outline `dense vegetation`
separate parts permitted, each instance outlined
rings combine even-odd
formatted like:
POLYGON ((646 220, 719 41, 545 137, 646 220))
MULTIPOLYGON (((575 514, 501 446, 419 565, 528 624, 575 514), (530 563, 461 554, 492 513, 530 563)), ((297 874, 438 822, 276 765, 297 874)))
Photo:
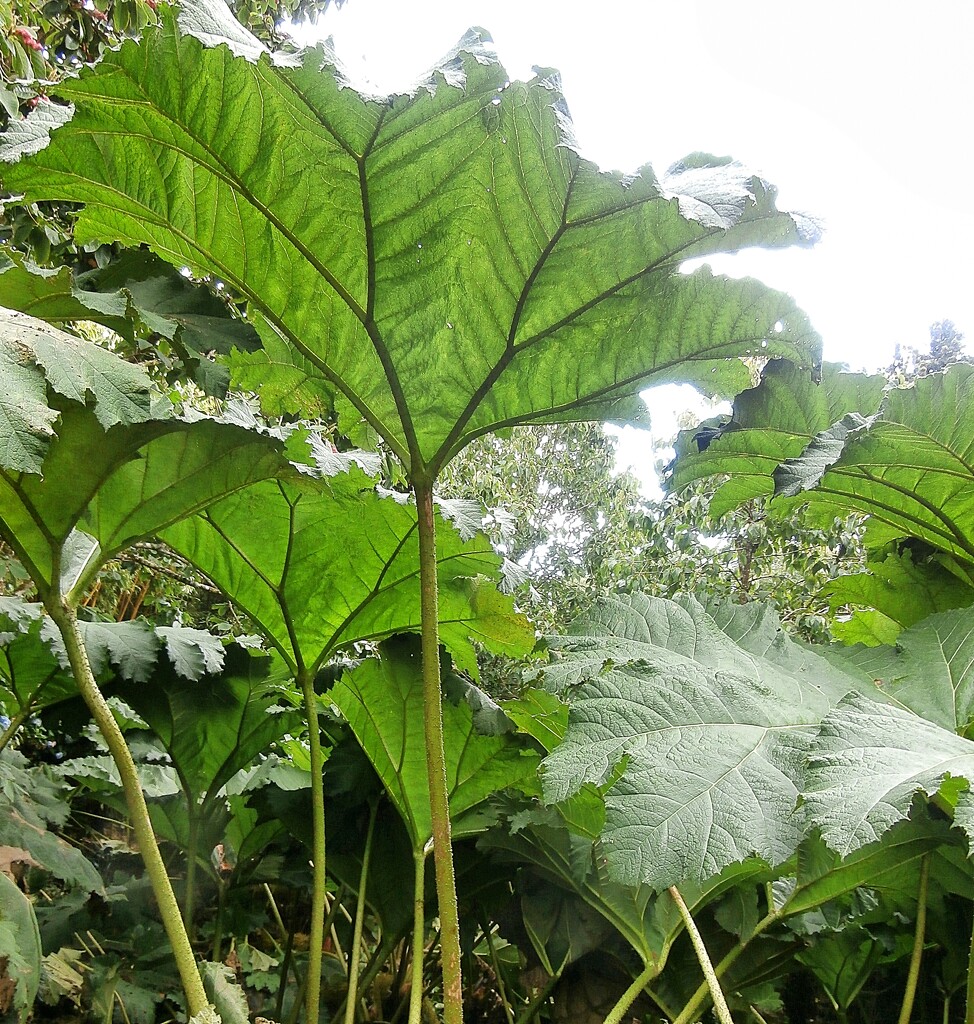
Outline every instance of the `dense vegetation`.
POLYGON ((972 661, 974 367, 903 361, 885 377, 820 366, 818 338, 790 299, 758 283, 681 270, 687 259, 748 247, 814 243, 815 225, 777 209, 773 187, 729 161, 695 153, 662 175, 608 176, 577 156, 555 79, 514 83, 473 33, 412 94, 380 100, 353 91, 330 51, 272 52, 214 0, 141 12, 139 39, 86 41, 98 63, 31 96, 26 83, 3 101, 10 122, 0 140, 0 185, 14 200, 0 262, 0 519, 6 594, 0 598, 0 1016, 13 1022, 67 1015, 137 1024, 173 1019, 477 1021, 770 1020, 930 1018, 974 1020, 968 960, 972 931, 972 661), (733 412, 682 434, 663 505, 648 508, 611 471, 611 447, 591 421, 640 421, 643 388, 676 379, 735 400, 733 412))

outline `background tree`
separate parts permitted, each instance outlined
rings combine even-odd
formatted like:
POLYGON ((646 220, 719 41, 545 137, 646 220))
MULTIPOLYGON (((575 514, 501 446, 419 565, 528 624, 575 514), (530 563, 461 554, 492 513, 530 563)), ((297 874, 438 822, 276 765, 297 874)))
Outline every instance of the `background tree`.
POLYGON ((902 386, 920 377, 936 372, 942 371, 951 364, 965 360, 964 336, 950 319, 945 319, 931 324, 929 330, 930 339, 928 352, 922 352, 914 346, 896 346, 894 360, 883 370, 890 382, 902 386))
MULTIPOLYGON (((856 571, 863 564, 856 517, 839 518, 828 528, 807 524, 800 514, 786 522, 768 518, 764 500, 755 499, 715 517, 710 514, 714 483, 706 480, 651 501, 640 494, 640 482, 632 472, 616 472, 616 441, 597 423, 518 428, 508 435, 480 439, 450 464, 443 476, 444 494, 477 500, 486 511, 485 526, 496 546, 524 572, 528 585, 525 607, 541 632, 560 632, 597 597, 639 591, 668 599, 682 593, 706 594, 745 603, 758 600, 775 603, 785 625, 807 639, 827 640, 833 612, 821 588, 838 573, 856 571)), ((656 444, 655 472, 666 475, 667 447, 656 444)))
MULTIPOLYGON (((74 0, 1 0, 0 5, 0 119, 16 116, 22 103, 31 108, 33 91, 79 64, 98 62, 106 48, 116 45, 126 36, 137 36, 143 29, 157 21, 158 0, 99 0, 85 4, 74 0)), ((286 37, 277 29, 281 23, 294 19, 315 20, 333 4, 340 8, 343 0, 238 0, 230 5, 238 19, 254 34, 266 41, 281 45, 286 37)))
POLYGON ((441 478, 443 494, 477 501, 485 511, 484 526, 495 545, 520 571, 528 586, 526 607, 541 632, 559 631, 596 596, 629 587, 646 544, 638 479, 631 473, 616 472, 616 444, 599 423, 518 427, 505 436, 494 435, 478 439, 449 464, 441 478))

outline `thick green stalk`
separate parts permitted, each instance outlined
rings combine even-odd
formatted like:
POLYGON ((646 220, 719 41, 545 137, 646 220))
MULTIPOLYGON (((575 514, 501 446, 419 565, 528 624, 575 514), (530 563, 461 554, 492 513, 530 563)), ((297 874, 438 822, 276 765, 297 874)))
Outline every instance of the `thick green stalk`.
POLYGON ((659 967, 654 963, 650 963, 644 969, 633 981, 610 1011, 604 1020, 604 1024, 620 1024, 631 1006, 646 987, 659 974, 659 967))
POLYGON ((420 1024, 422 1014, 425 934, 425 902, 424 898, 425 876, 425 852, 420 849, 413 852, 414 862, 414 914, 412 944, 412 956, 408 1024, 420 1024))
POLYGON ((421 638, 425 736, 437 899, 441 930, 441 954, 445 1024, 462 1024, 462 987, 460 935, 455 875, 452 850, 448 790, 444 745, 442 701, 439 658, 437 568, 432 482, 413 481, 413 487, 417 502, 421 597, 421 638))
POLYGON ((326 846, 323 771, 324 760, 320 740, 320 730, 312 672, 302 665, 297 672, 297 681, 302 691, 309 733, 311 776, 313 840, 312 844, 313 878, 307 983, 305 992, 306 1024, 317 1024, 319 1015, 322 956, 326 900, 326 846))
MULTIPOLYGON (((734 945, 715 968, 715 974, 718 979, 727 971, 747 948, 750 942, 765 931, 768 927, 780 919, 782 915, 780 909, 766 915, 753 929, 749 938, 734 945)), ((678 1016, 673 1018, 672 1024, 690 1024, 698 1019, 710 995, 710 988, 705 978, 678 1016)))
POLYGON ((721 1024, 733 1024, 732 1018, 706 947, 687 906, 676 886, 671 886, 668 890, 679 912, 690 938, 708 986, 716 1015, 721 1024))
POLYGON ((914 941, 904 995, 897 1024, 909 1024, 913 1008, 919 976, 925 939, 926 910, 930 860, 930 853, 926 853, 921 860, 918 894, 918 903, 914 941))
POLYGON ((361 943, 366 903, 366 890, 372 843, 375 829, 378 802, 376 799, 371 808, 359 885, 350 961, 348 968, 348 976, 349 980, 345 1011, 345 1024, 354 1024, 355 1010, 358 994, 358 978, 361 953, 361 943))
POLYGON ((121 731, 93 676, 83 643, 74 609, 52 599, 48 604, 48 611, 60 631, 77 685, 106 743, 118 769, 132 825, 174 957, 186 998, 190 1018, 207 1014, 209 1003, 174 892, 156 841, 135 763, 121 731))

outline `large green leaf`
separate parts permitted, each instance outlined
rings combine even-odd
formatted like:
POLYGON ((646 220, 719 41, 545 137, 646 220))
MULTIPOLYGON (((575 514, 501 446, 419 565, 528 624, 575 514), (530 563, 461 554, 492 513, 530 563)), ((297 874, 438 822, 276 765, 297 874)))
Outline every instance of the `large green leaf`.
POLYGON ((869 573, 839 579, 830 589, 834 606, 844 602, 866 608, 836 630, 844 640, 874 643, 893 640, 898 632, 934 611, 970 604, 974 574, 974 480, 970 466, 974 433, 974 367, 962 363, 916 381, 910 388, 887 390, 879 402, 882 378, 827 373, 823 391, 813 391, 795 371, 771 363, 759 387, 739 398, 731 423, 696 436, 706 450, 696 453, 688 450, 692 439, 687 435, 672 478, 677 486, 706 475, 725 474, 730 478, 718 491, 717 512, 757 494, 776 493, 769 514, 787 517, 806 504, 805 523, 828 528, 836 518, 858 513, 866 516, 865 541, 870 556, 869 573), (909 541, 911 553, 900 550, 909 541))
POLYGON ((894 643, 901 630, 917 623, 933 613, 971 605, 974 601, 974 586, 946 570, 942 560, 936 557, 925 559, 915 558, 908 547, 903 553, 889 552, 881 559, 869 560, 866 572, 838 576, 824 588, 833 609, 846 605, 856 606, 850 618, 836 621, 831 625, 832 636, 846 644, 864 643, 872 647, 882 643, 894 643))
MULTIPOLYGON (((838 662, 833 669, 829 652, 835 648, 796 642, 781 624, 777 610, 770 606, 752 602, 742 605, 733 600, 710 598, 703 598, 703 606, 717 627, 741 649, 768 662, 785 671, 799 682, 805 678, 826 684, 834 693, 843 692, 853 687, 872 693, 872 676, 851 662, 838 662)), ((692 609, 693 599, 679 598, 678 602, 692 609)))
POLYGON ((970 842, 974 837, 974 799, 968 789, 968 780, 974 778, 974 744, 909 711, 886 704, 880 704, 859 693, 850 693, 824 719, 808 769, 805 801, 810 817, 830 847, 845 855, 878 839, 891 826, 907 817, 915 794, 938 795, 949 805, 955 805, 955 822, 963 828, 970 842))
POLYGON ((233 347, 248 351, 258 348, 260 343, 252 324, 230 314, 230 308, 205 285, 189 282, 176 268, 143 249, 128 249, 106 266, 75 272, 63 266, 55 270, 38 267, 14 250, 0 250, 0 278, 5 306, 58 325, 82 319, 96 322, 132 341, 136 333, 169 342, 169 362, 174 356, 184 371, 210 393, 226 394, 227 372, 207 358, 209 351, 227 352, 233 347))
POLYGON ((751 498, 771 496, 774 488, 773 473, 779 464, 800 454, 811 439, 850 413, 872 414, 879 406, 886 381, 882 375, 848 374, 836 364, 824 364, 821 385, 810 380, 809 375, 787 360, 772 360, 763 370, 759 385, 737 396, 732 415, 681 433, 677 445, 678 454, 669 479, 669 487, 678 490, 696 480, 716 476, 729 477, 719 485, 711 503, 711 513, 716 517, 751 498))
MULTIPOLYGON (((110 353, 19 314, 17 335, 11 337, 12 352, 27 353, 25 337, 34 336, 32 354, 17 365, 18 378, 6 381, 8 399, 19 408, 30 404, 34 393, 45 396, 36 421, 57 425, 54 439, 34 430, 36 423, 7 423, 2 431, 6 447, 0 470, 0 532, 42 590, 70 589, 97 564, 138 539, 198 510, 214 499, 254 481, 276 475, 296 475, 282 454, 282 443, 252 430, 208 419, 186 420, 149 411, 147 381, 139 371, 110 353)), ((0 318, 0 339, 6 337, 0 318)))
MULTIPOLYGON (((549 922, 545 945, 549 952, 554 948, 571 957, 572 951, 587 952, 574 938, 570 915, 573 905, 578 915, 580 905, 590 914, 593 910, 636 951, 644 964, 662 967, 673 941, 683 929, 683 922, 668 892, 657 893, 647 884, 623 884, 613 877, 601 843, 572 833, 562 822, 561 809, 533 809, 515 814, 504 826, 491 829, 477 845, 504 863, 521 868, 522 912, 526 918, 539 910, 532 897, 541 879, 563 892, 562 919, 549 922)), ((755 878, 761 867, 753 862, 746 866, 737 865, 720 875, 710 876, 703 885, 688 884, 680 888, 685 901, 692 910, 712 901, 737 884, 755 878)), ((595 929, 583 919, 582 940, 595 929)), ((540 929, 534 929, 533 941, 540 936, 540 929)), ((542 894, 553 903, 551 891, 542 894)))
POLYGON ((933 615, 899 634, 895 646, 859 646, 848 648, 833 646, 823 653, 837 666, 859 670, 870 678, 899 704, 949 731, 969 735, 974 719, 974 609, 967 608, 933 615))
POLYGON ((94 400, 98 422, 105 428, 120 424, 139 424, 150 416, 149 378, 138 368, 128 364, 95 345, 51 328, 42 321, 0 307, 0 451, 0 464, 11 471, 39 474, 52 439, 60 408, 50 401, 49 389, 58 395, 84 404, 90 397, 94 400))
POLYGON ((40 979, 42 950, 37 922, 31 902, 10 878, 0 872, 0 994, 0 1013, 5 1024, 25 1024, 32 1010, 40 979))
MULTIPOLYGON (((963 838, 944 821, 936 821, 922 815, 900 822, 883 835, 882 839, 860 848, 844 858, 824 844, 820 837, 814 834, 802 844, 797 855, 794 872, 774 884, 775 907, 785 918, 817 911, 831 902, 862 887, 875 891, 900 894, 905 884, 915 899, 917 880, 917 861, 924 856, 935 857, 937 875, 951 870, 946 858, 963 843, 963 838)), ((970 886, 969 872, 968 877, 964 885, 970 886)))
POLYGON ((294 59, 269 57, 218 2, 189 2, 174 16, 54 89, 72 108, 42 102, 27 121, 12 123, 2 147, 4 187, 37 198, 83 202, 75 238, 143 243, 177 266, 220 277, 247 300, 265 350, 235 362, 236 380, 257 390, 268 409, 319 412, 336 402, 346 434, 361 420, 419 473, 434 471, 473 437, 511 423, 631 414, 634 396, 650 381, 697 380, 713 392, 734 393, 747 382, 747 370, 734 358, 751 350, 816 363, 818 341, 792 300, 753 281, 714 278, 707 268, 681 273, 685 260, 754 245, 807 244, 818 232, 807 220, 776 211, 773 188, 727 160, 694 155, 659 178, 646 166, 636 178, 602 174, 575 153, 557 76, 545 72, 527 84, 512 82, 475 31, 411 94, 379 101, 351 90, 327 48, 294 59))
POLYGON ((202 386, 211 383, 218 386, 222 376, 222 393, 226 390, 227 371, 207 361, 204 354, 212 350, 225 353, 233 347, 248 351, 259 347, 259 340, 251 323, 230 316, 230 308, 203 284, 192 283, 174 267, 145 250, 127 250, 107 266, 75 273, 65 266, 55 270, 37 267, 17 252, 0 250, 0 284, 6 306, 55 324, 79 320, 95 321, 132 340, 137 329, 166 338, 187 363, 186 368, 202 386))
POLYGON ((0 627, 4 628, 0 636, 0 700, 9 716, 30 709, 36 710, 76 695, 77 690, 73 675, 63 667, 49 641, 41 636, 45 621, 41 606, 24 602, 16 598, 0 598, 0 627))
MULTIPOLYGON (((423 721, 422 681, 418 643, 411 638, 398 638, 385 644, 379 659, 366 661, 350 672, 345 673, 330 693, 331 700, 342 712, 405 823, 415 850, 422 850, 432 836, 423 721)), ((443 708, 447 780, 451 817, 455 820, 496 791, 516 785, 535 774, 539 757, 513 740, 510 734, 482 735, 475 729, 472 710, 466 702, 456 704, 446 701, 443 708)))
POLYGON ((557 801, 571 795, 585 782, 604 783, 619 773, 606 796, 606 822, 602 837, 614 876, 627 883, 645 882, 657 888, 703 880, 754 854, 775 866, 793 854, 806 826, 796 806, 803 785, 804 765, 819 722, 844 693, 864 686, 858 673, 844 673, 792 642, 766 614, 764 625, 751 609, 724 614, 723 629, 691 598, 679 604, 638 594, 605 600, 572 627, 579 635, 548 639, 557 657, 544 671, 544 685, 570 697, 569 727, 565 739, 545 760, 543 778, 546 798, 557 801))
MULTIPOLYGON (((35 711, 77 696, 77 685, 70 667, 63 640, 55 624, 44 613, 41 605, 9 597, 0 599, 0 625, 9 627, 0 634, 0 702, 9 714, 35 711)), ((89 663, 97 680, 105 680, 114 674, 125 680, 146 682, 164 652, 176 674, 185 679, 197 681, 205 674, 220 671, 224 662, 224 646, 219 638, 205 631, 181 626, 153 626, 141 620, 117 622, 83 621, 79 624, 89 663)))
MULTIPOLYGON (((268 481, 249 487, 163 532, 161 537, 206 573, 234 602, 247 611, 291 663, 316 668, 338 648, 360 640, 378 640, 398 632, 420 630, 419 564, 416 509, 400 495, 378 493, 373 479, 353 464, 345 470, 320 480, 268 481)), ((465 541, 449 523, 441 521, 437 532, 440 636, 467 669, 477 672, 470 636, 510 654, 526 654, 535 643, 532 629, 490 582, 500 579, 501 561, 482 534, 465 541)))
POLYGON ((911 388, 889 390, 879 413, 847 434, 838 445, 828 437, 814 440, 800 456, 784 464, 777 473, 777 490, 792 499, 781 503, 783 513, 797 503, 808 503, 812 522, 830 521, 835 515, 859 512, 868 514, 866 542, 872 548, 913 537, 952 558, 960 572, 974 579, 974 473, 971 468, 974 455, 974 365, 957 364, 940 373, 918 379, 911 388))
POLYGON ((46 871, 67 884, 89 892, 104 893, 104 885, 97 871, 78 848, 60 837, 53 829, 64 824, 70 812, 63 783, 54 780, 43 766, 31 766, 20 752, 8 748, 0 753, 0 847, 10 847, 27 851, 33 860, 46 871))
POLYGON ((545 684, 570 698, 569 725, 564 741, 543 762, 545 795, 556 801, 578 790, 584 782, 608 783, 603 839, 614 875, 624 882, 646 882, 656 887, 702 879, 754 854, 773 865, 785 863, 811 829, 818 829, 830 847, 844 856, 880 839, 890 827, 908 817, 916 795, 937 796, 970 838, 974 835, 974 803, 966 781, 974 777, 974 744, 935 723, 961 728, 968 722, 969 611, 946 612, 905 632, 903 649, 814 649, 792 642, 768 610, 754 605, 714 605, 709 615, 690 597, 677 604, 636 594, 606 601, 576 627, 584 635, 549 639, 557 659, 543 671, 545 684), (909 703, 935 722, 906 709, 909 703))
POLYGON ((118 295, 103 296, 95 292, 87 302, 85 296, 77 294, 74 272, 66 265, 55 269, 36 266, 28 258, 14 249, 0 249, 0 285, 6 307, 53 324, 60 324, 80 320, 90 320, 101 324, 120 334, 128 329, 125 298, 118 295))

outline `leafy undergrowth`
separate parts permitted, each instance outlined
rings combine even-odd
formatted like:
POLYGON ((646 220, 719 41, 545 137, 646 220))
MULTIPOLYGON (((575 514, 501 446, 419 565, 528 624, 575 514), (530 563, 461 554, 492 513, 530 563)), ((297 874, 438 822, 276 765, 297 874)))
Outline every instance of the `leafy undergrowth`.
MULTIPOLYGON (((190 1, 63 83, 0 138, 4 186, 32 201, 76 202, 75 242, 122 246, 100 273, 47 271, 15 251, 1 257, 0 278, 20 311, 0 313, 0 538, 20 596, 0 598, 0 873, 0 1015, 22 1024, 29 1016, 133 1024, 204 1018, 211 1002, 225 1021, 547 1021, 696 1020, 715 1010, 740 1021, 871 1020, 892 1003, 949 1021, 965 1008, 974 882, 968 851, 974 830, 971 657, 974 526, 970 518, 973 368, 961 365, 902 390, 826 367, 826 388, 813 388, 819 340, 792 300, 756 282, 681 270, 689 259, 749 247, 812 243, 816 225, 776 208, 774 188, 730 161, 696 153, 663 173, 603 174, 576 153, 555 75, 515 84, 474 31, 411 94, 379 100, 350 89, 330 49, 271 54, 219 4, 190 1), (872 646, 806 645, 790 638, 773 607, 748 598, 751 561, 738 561, 737 599, 621 593, 595 600, 565 633, 540 642, 518 607, 525 568, 508 566, 483 533, 482 508, 432 497, 440 470, 473 440, 517 425, 642 417, 641 388, 678 378, 727 397, 747 386, 757 368, 762 381, 739 396, 733 416, 682 438, 673 487, 718 475, 711 514, 761 499, 779 525, 802 503, 820 538, 860 516, 867 569, 830 585, 836 635, 872 646), (98 590, 119 559, 144 544, 168 545, 255 630, 236 641, 182 623, 108 614, 98 590), (118 332, 118 350, 151 361, 152 375, 109 349, 51 326, 84 316, 118 332), (490 658, 530 660, 522 690, 500 705, 488 694, 490 658), (257 393, 259 404, 213 402, 229 382, 257 393), (212 394, 196 407, 188 378, 212 394)), ((605 588, 637 589, 611 573, 605 588)))

